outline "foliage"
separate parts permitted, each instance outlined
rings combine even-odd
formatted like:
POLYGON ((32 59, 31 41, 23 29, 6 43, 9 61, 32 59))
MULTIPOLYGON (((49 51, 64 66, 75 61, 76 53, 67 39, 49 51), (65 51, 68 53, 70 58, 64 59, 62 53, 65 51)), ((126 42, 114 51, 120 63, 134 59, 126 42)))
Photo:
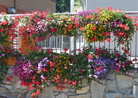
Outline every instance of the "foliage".
POLYGON ((5 78, 7 74, 8 67, 6 66, 6 62, 4 60, 5 56, 5 52, 4 54, 1 46, 0 49, 0 84, 4 78, 5 80, 5 78))
POLYGON ((56 0, 56 12, 61 12, 59 13, 66 12, 70 12, 70 0, 56 0))

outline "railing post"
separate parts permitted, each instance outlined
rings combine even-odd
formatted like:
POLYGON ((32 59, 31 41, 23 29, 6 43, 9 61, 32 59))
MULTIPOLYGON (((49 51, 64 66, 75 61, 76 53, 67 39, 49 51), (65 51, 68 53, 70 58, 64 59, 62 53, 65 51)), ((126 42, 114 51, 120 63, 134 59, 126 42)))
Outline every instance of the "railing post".
POLYGON ((76 53, 76 36, 74 36, 74 56, 76 53))

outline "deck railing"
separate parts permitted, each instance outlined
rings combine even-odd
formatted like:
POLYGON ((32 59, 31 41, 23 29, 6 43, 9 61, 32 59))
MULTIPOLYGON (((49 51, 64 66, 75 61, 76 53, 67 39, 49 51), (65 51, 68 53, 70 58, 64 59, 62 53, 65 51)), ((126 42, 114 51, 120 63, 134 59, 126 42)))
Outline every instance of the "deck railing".
MULTIPOLYGON (((59 52, 57 53, 63 52, 64 47, 65 48, 69 48, 68 53, 73 53, 74 50, 78 49, 82 50, 84 46, 85 48, 88 44, 85 40, 83 36, 73 37, 63 36, 63 35, 61 36, 56 36, 58 37, 53 36, 51 37, 47 36, 47 39, 43 41, 39 42, 38 41, 38 45, 39 45, 45 50, 49 48, 53 49, 54 52, 59 52)), ((115 37, 111 36, 111 41, 110 43, 106 41, 102 42, 88 43, 90 44, 94 47, 101 47, 105 46, 103 47, 111 49, 116 49, 121 52, 123 52, 121 48, 124 45, 117 46, 117 42, 113 41, 115 37)), ((134 36, 130 42, 130 50, 131 56, 129 57, 131 60, 135 58, 138 58, 138 32, 135 32, 134 36)), ((138 11, 126 11, 126 14, 138 16, 138 11)), ((19 45, 19 38, 17 37, 14 41, 14 48, 20 48, 18 47, 19 45)), ((138 67, 138 63, 137 61, 132 62, 136 64, 137 64, 138 67)), ((14 14, 17 15, 22 15, 20 14, 14 14)), ((11 15, 9 16, 13 16, 15 15, 11 15)), ((54 13, 57 14, 59 13, 54 13)), ((74 15, 76 14, 71 14, 74 15)), ((132 18, 133 20, 133 17, 132 18)))

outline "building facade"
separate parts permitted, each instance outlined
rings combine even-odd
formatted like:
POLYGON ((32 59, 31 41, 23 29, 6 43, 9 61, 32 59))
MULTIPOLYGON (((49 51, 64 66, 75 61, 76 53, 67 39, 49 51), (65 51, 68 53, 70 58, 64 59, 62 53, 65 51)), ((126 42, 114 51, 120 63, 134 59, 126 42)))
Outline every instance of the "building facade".
POLYGON ((46 11, 46 9, 48 9, 53 12, 56 12, 56 0, 0 0, 0 12, 6 12, 7 8, 10 7, 14 7, 15 5, 17 12, 17 14, 20 14, 26 12, 36 11, 37 10, 42 11, 46 11))

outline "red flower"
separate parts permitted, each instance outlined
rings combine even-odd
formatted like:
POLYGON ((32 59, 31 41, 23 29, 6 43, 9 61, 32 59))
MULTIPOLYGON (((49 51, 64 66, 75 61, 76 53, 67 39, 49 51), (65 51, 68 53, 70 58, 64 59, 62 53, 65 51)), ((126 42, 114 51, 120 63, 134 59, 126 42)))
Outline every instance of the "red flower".
POLYGON ((7 25, 7 21, 2 21, 3 26, 4 25, 7 25))
POLYGON ((77 83, 76 79, 74 82, 71 83, 74 85, 78 84, 77 83))
POLYGON ((75 27, 79 27, 79 24, 77 23, 76 22, 75 27))
POLYGON ((56 83, 59 83, 60 81, 61 80, 57 80, 56 83))
POLYGON ((68 72, 67 75, 68 76, 69 76, 68 72))
POLYGON ((81 27, 80 30, 81 31, 85 30, 85 27, 81 27))
POLYGON ((45 76, 43 80, 46 81, 46 77, 45 76))
POLYGON ((120 27, 123 28, 125 26, 122 24, 120 24, 120 27))
POLYGON ((32 82, 29 86, 31 90, 33 89, 32 82))
POLYGON ((112 40, 109 38, 106 39, 108 43, 109 42, 112 40))
POLYGON ((129 52, 129 50, 125 50, 125 53, 128 54, 129 52))
POLYGON ((93 29, 91 30, 95 31, 96 30, 96 26, 91 28, 93 29))
POLYGON ((36 92, 36 96, 38 96, 40 91, 40 90, 39 88, 36 92))
POLYGON ((71 16, 70 18, 73 22, 74 19, 75 18, 71 16))
POLYGON ((70 30, 72 27, 71 23, 67 28, 67 30, 70 30))
POLYGON ((36 80, 35 79, 36 76, 33 76, 32 79, 32 80, 36 80))
POLYGON ((51 50, 53 49, 47 49, 47 51, 50 55, 51 54, 51 50))
POLYGON ((51 32, 55 32, 55 28, 53 27, 51 27, 50 30, 51 32))
POLYGON ((122 50, 124 50, 124 47, 122 47, 122 50))
POLYGON ((58 90, 59 88, 57 85, 56 89, 58 90))
POLYGON ((119 57, 119 54, 116 54, 117 57, 119 57))
POLYGON ((81 53, 81 49, 76 49, 76 51, 80 51, 81 53))
POLYGON ((122 44, 125 44, 123 43, 125 42, 121 41, 122 44))
POLYGON ((126 14, 126 18, 132 19, 131 18, 131 16, 127 15, 126 14))
POLYGON ((65 53, 67 51, 69 50, 66 48, 64 48, 65 53))
POLYGON ((70 84, 70 80, 68 80, 68 84, 70 84))
POLYGON ((24 85, 22 86, 28 86, 30 83, 22 81, 21 80, 20 85, 20 86, 24 85))
POLYGON ((36 96, 36 93, 32 93, 32 97, 36 96))
POLYGON ((102 66, 99 66, 99 68, 96 68, 96 71, 100 71, 102 68, 102 66))
POLYGON ((11 80, 11 79, 7 77, 6 79, 9 83, 11 80))
POLYGON ((9 82, 10 82, 13 77, 14 76, 9 76, 5 79, 9 82))
POLYGON ((48 63, 50 64, 50 68, 53 68, 51 67, 55 65, 55 61, 53 64, 50 60, 48 63))
POLYGON ((6 51, 9 53, 11 53, 11 51, 9 50, 6 51))
POLYGON ((110 6, 106 8, 107 10, 112 11, 112 6, 111 8, 110 6))

